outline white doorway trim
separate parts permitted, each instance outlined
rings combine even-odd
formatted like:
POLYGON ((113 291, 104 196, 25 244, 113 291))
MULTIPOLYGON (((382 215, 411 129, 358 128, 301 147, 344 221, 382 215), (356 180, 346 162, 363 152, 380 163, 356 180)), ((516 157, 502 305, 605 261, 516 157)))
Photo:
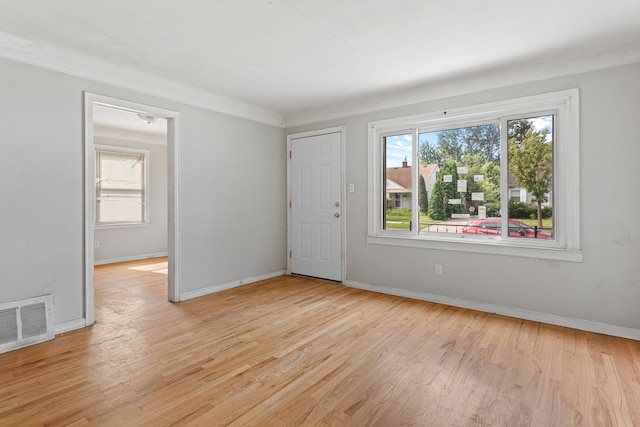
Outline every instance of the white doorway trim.
POLYGON ((168 300, 174 302, 180 301, 180 284, 178 271, 179 259, 178 199, 178 183, 179 113, 174 111, 86 92, 84 98, 84 215, 84 310, 85 327, 95 323, 94 303, 94 235, 95 211, 95 163, 93 117, 93 105, 99 105, 139 113, 144 113, 167 119, 167 148, 168 168, 167 172, 168 212, 168 300))
POLYGON ((345 257, 346 249, 346 231, 347 213, 345 183, 346 159, 346 125, 292 134, 287 134, 287 229, 287 267, 286 274, 291 274, 292 261, 291 257, 292 249, 292 216, 291 212, 292 194, 292 161, 291 156, 292 148, 291 143, 295 139, 323 135, 333 133, 340 133, 340 154, 341 158, 340 173, 341 200, 340 200, 342 220, 341 225, 341 282, 346 281, 346 261, 345 257))

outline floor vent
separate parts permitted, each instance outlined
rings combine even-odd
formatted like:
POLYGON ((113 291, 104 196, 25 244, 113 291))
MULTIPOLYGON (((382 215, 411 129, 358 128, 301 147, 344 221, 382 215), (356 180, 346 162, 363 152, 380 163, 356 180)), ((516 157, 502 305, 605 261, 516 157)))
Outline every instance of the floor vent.
POLYGON ((49 340, 54 338, 52 319, 52 300, 51 295, 44 295, 44 296, 9 302, 0 304, 0 353, 2 353, 19 348, 49 340))

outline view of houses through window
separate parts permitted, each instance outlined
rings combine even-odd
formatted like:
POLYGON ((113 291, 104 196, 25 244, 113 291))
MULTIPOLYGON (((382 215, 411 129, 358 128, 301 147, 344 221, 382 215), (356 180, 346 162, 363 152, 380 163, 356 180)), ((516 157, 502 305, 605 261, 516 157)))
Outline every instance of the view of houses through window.
POLYGON ((495 121, 434 131, 405 131, 382 136, 384 169, 383 190, 386 199, 382 224, 383 230, 411 230, 420 233, 437 233, 498 236, 507 228, 509 237, 522 238, 553 239, 553 190, 554 114, 495 121), (411 210, 419 206, 419 224, 413 223, 411 210), (503 213, 502 196, 508 200, 508 211, 503 213), (506 141, 501 141, 501 125, 506 127, 506 141), (501 162, 501 153, 507 153, 506 162, 501 162), (412 164, 413 158, 418 160, 417 171, 412 164), (508 221, 508 228, 502 226, 503 218, 508 221), (506 185, 504 189, 503 173, 507 175, 506 185), (417 144, 412 140, 417 137, 417 144))

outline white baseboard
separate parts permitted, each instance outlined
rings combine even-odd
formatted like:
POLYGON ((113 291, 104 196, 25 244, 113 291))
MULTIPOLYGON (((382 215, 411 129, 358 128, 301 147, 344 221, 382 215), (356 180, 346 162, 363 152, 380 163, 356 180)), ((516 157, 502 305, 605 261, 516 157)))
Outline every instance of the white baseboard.
POLYGON ((202 288, 191 291, 183 292, 180 295, 180 301, 183 301, 214 293, 225 290, 276 277, 281 276, 285 274, 285 270, 279 270, 279 271, 237 280, 225 283, 202 288))
POLYGON ((56 335, 74 330, 83 328, 87 326, 85 317, 84 318, 76 319, 69 321, 54 324, 54 334, 56 335))
POLYGON ((125 257, 113 258, 101 260, 95 260, 93 265, 102 265, 122 262, 142 260, 146 259, 164 257, 168 256, 168 252, 160 252, 158 253, 144 254, 125 257))
POLYGON ((462 299, 436 295, 424 292, 412 291, 385 286, 379 286, 353 281, 344 281, 345 286, 357 288, 370 291, 388 294, 464 308, 470 309, 549 324, 559 326, 614 336, 636 340, 640 340, 640 329, 631 328, 591 321, 555 315, 528 310, 471 301, 462 299))

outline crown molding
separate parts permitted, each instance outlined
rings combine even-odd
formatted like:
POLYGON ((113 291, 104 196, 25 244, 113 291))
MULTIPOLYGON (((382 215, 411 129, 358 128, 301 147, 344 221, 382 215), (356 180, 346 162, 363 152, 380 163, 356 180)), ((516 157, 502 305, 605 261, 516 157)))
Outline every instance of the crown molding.
POLYGON ((225 96, 200 89, 181 82, 161 77, 132 68, 114 64, 97 57, 81 54, 77 52, 60 46, 42 42, 35 44, 28 44, 24 42, 19 45, 0 36, 0 57, 48 69, 70 75, 149 95, 167 99, 237 117, 273 126, 284 127, 284 118, 282 114, 242 102, 225 96))
POLYGON ((614 48, 597 50, 576 54, 569 54, 565 52, 535 60, 521 61, 515 63, 473 70, 455 76, 445 77, 403 89, 367 94, 349 101, 328 106, 285 114, 285 127, 289 128, 325 122, 405 106, 520 84, 557 78, 626 65, 640 62, 640 41, 634 41, 614 48))
POLYGON ((128 67, 114 64, 97 57, 80 54, 76 51, 45 42, 31 43, 27 40, 7 38, 8 34, 0 32, 0 56, 2 57, 137 92, 167 99, 272 126, 289 128, 323 122, 424 102, 525 83, 544 80, 640 62, 640 41, 633 41, 612 48, 586 49, 581 52, 561 52, 536 59, 520 60, 516 63, 489 66, 484 69, 475 69, 453 76, 444 76, 407 88, 367 94, 342 102, 320 107, 283 114, 200 89, 178 81, 157 76, 128 67))

